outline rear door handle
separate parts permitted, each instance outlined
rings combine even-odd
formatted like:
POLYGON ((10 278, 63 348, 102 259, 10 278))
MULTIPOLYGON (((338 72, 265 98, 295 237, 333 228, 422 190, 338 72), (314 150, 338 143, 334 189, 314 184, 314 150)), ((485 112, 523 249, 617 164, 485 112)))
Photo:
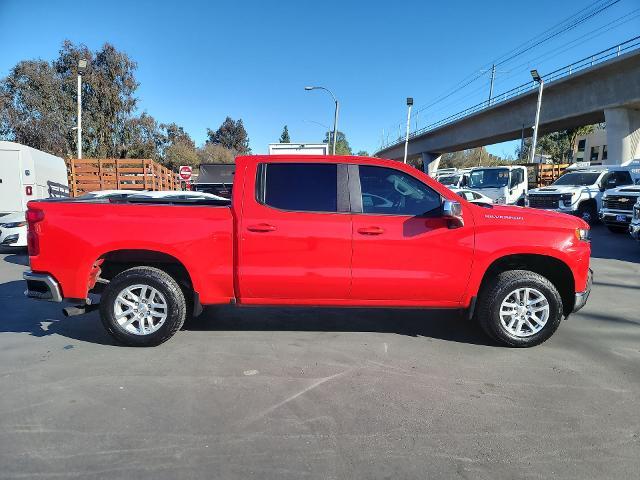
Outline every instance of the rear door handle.
POLYGON ((262 224, 251 225, 247 227, 248 230, 254 232, 268 232, 275 231, 276 227, 272 225, 264 223, 260 223, 262 224))
POLYGON ((363 235, 379 235, 385 232, 384 231, 381 227, 375 226, 371 226, 373 227, 369 227, 359 228, 357 232, 363 235))

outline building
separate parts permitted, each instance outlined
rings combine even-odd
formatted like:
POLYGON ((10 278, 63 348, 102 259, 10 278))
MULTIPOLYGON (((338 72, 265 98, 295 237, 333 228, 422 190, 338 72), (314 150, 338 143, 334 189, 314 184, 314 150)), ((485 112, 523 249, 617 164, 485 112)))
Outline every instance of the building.
POLYGON ((578 136, 572 150, 574 162, 592 162, 596 164, 601 163, 606 161, 608 157, 607 146, 607 140, 606 129, 602 126, 596 126, 595 130, 591 133, 586 135, 578 136))

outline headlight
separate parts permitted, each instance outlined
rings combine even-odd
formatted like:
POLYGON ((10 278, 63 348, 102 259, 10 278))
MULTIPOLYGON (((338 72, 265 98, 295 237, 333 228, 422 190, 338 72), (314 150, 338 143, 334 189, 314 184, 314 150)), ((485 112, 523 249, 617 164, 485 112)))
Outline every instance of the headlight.
POLYGON ((495 201, 496 204, 502 204, 506 203, 506 199, 505 196, 500 196, 502 197, 498 197, 495 201))
POLYGON ((562 201, 566 204, 570 204, 572 201, 573 194, 571 193, 564 193, 566 194, 562 194, 561 197, 562 201))
POLYGON ((26 225, 26 221, 22 221, 24 222, 17 222, 0 224, 0 226, 4 227, 5 228, 14 228, 21 227, 26 225))
POLYGON ((575 232, 576 238, 581 241, 586 241, 586 242, 590 241, 590 229, 578 228, 575 232))

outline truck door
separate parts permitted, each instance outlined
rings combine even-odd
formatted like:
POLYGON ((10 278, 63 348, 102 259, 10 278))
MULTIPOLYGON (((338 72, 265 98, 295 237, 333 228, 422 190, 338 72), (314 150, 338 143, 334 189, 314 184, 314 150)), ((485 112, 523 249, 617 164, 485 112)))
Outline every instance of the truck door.
POLYGON ((246 303, 336 303, 349 298, 351 258, 351 217, 349 211, 346 166, 332 163, 297 163, 289 161, 268 162, 248 165, 242 197, 242 211, 238 226, 238 289, 241 300, 246 303))
POLYGON ((388 304, 445 305, 450 302, 453 307, 462 297, 470 274, 474 243, 472 215, 467 210, 465 226, 450 229, 448 221, 440 216, 442 199, 440 195, 421 180, 400 170, 378 166, 352 165, 349 170, 351 184, 352 174, 360 180, 350 190, 353 214, 352 298, 356 300, 370 300, 388 304), (370 202, 369 198, 383 199, 383 202, 370 202))

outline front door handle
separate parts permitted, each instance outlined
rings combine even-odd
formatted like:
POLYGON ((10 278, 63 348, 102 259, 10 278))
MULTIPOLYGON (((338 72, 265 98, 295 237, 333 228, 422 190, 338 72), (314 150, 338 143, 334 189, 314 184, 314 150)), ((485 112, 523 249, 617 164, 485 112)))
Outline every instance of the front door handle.
POLYGON ((357 232, 363 235, 379 235, 385 232, 383 228, 377 226, 373 226, 371 227, 367 227, 359 228, 357 232))
POLYGON ((260 223, 262 224, 251 225, 247 227, 248 230, 254 232, 268 232, 275 231, 276 227, 272 225, 264 223, 260 223))

